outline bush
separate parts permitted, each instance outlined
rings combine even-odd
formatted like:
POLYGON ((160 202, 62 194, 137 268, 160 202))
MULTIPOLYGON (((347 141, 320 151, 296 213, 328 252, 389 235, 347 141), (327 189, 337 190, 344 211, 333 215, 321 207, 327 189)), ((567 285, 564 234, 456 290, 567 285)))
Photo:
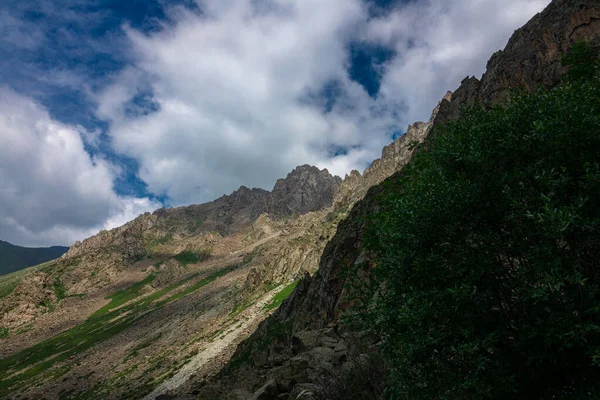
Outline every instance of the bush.
POLYGON ((176 260, 184 267, 191 264, 202 262, 207 260, 211 257, 208 253, 200 252, 183 251, 172 257, 176 260))
POLYGON ((380 211, 374 219, 367 243, 376 256, 376 275, 384 282, 374 310, 373 322, 385 341, 384 352, 390 359, 396 398, 407 399, 598 398, 600 349, 600 82, 597 63, 588 57, 584 64, 579 47, 575 67, 563 86, 550 91, 519 95, 505 108, 471 109, 434 138, 430 149, 419 153, 400 175, 384 184, 380 211))

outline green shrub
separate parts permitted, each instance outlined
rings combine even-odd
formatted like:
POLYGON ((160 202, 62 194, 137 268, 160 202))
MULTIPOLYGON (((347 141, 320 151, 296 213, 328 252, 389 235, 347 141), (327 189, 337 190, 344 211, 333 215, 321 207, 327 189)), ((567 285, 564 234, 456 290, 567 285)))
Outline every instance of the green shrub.
POLYGON ((576 68, 563 86, 550 91, 519 95, 505 108, 466 110, 462 118, 435 135, 429 150, 420 152, 398 176, 386 182, 381 198, 381 211, 373 219, 367 243, 375 255, 376 276, 384 283, 374 306, 373 322, 384 340, 384 353, 390 358, 395 399, 528 399, 599 398, 600 373, 600 81, 597 62, 579 56, 586 52, 577 47, 576 68))
POLYGON ((204 261, 211 257, 206 253, 197 253, 189 251, 183 251, 173 257, 176 260, 183 266, 187 266, 188 264, 192 264, 204 261))
POLYGON ((53 289, 58 302, 66 297, 66 289, 63 284, 59 277, 56 277, 53 283, 53 289))

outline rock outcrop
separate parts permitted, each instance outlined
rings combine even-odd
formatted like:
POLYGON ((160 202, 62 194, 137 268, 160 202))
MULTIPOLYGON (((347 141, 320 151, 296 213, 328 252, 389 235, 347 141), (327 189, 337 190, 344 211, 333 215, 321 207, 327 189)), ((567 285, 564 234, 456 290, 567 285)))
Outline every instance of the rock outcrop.
POLYGON ((276 183, 273 190, 266 200, 265 211, 276 218, 280 218, 295 215, 300 215, 331 206, 334 197, 341 183, 341 177, 333 176, 325 169, 320 171, 317 167, 306 165, 295 168, 285 179, 279 179, 276 183))
POLYGON ((10 301, 6 302, 0 303, 0 315, 3 315, 2 320, 2 327, 8 329, 16 328, 28 323, 41 313, 46 311, 57 301, 52 279, 45 272, 40 273, 29 275, 18 285, 10 296, 10 301))
MULTIPOLYGON (((219 342, 226 337, 231 348, 209 361, 184 388, 161 398, 250 399, 328 399, 338 372, 352 370, 369 356, 361 346, 376 347, 351 327, 340 322, 354 303, 348 292, 348 279, 368 280, 372 265, 363 243, 366 220, 378 209, 378 193, 386 189, 380 183, 403 168, 436 128, 458 117, 462 106, 478 103, 493 105, 506 101, 512 88, 532 89, 557 85, 564 70, 559 59, 574 41, 583 38, 600 47, 600 4, 595 0, 557 0, 514 34, 504 51, 494 54, 482 79, 467 78, 454 93, 449 92, 432 113, 430 121, 412 124, 404 135, 383 149, 382 154, 362 175, 355 170, 343 180, 315 167, 301 166, 276 183, 273 191, 240 187, 237 191, 205 204, 159 210, 142 216, 119 228, 101 233, 73 246, 60 260, 23 278, 16 290, 0 301, 0 328, 10 331, 2 346, 3 354, 15 354, 22 325, 30 321, 31 345, 49 337, 37 333, 34 322, 41 313, 54 332, 62 332, 66 319, 55 323, 51 308, 56 306, 62 314, 75 314, 69 325, 89 334, 81 343, 65 335, 51 338, 61 344, 60 352, 85 344, 85 352, 73 352, 52 370, 34 369, 60 378, 41 381, 25 376, 17 368, 6 375, 30 384, 18 387, 29 397, 45 397, 115 398, 150 390, 219 342), (215 378, 211 378, 242 338, 232 340, 237 331, 246 338, 269 312, 274 297, 282 287, 293 288, 293 279, 297 285, 291 296, 237 349, 231 363, 215 378), (107 315, 106 321, 87 319, 111 302, 107 296, 125 304, 107 315), (97 334, 108 335, 96 343, 87 342, 97 334), (146 295, 157 297, 144 301, 146 295)), ((44 363, 52 364, 52 354, 44 363)))
POLYGON ((381 158, 374 160, 372 164, 366 169, 362 175, 358 171, 354 170, 346 176, 339 189, 335 197, 334 203, 336 209, 348 209, 356 202, 364 197, 368 189, 380 183, 397 171, 403 168, 408 162, 417 148, 428 136, 433 126, 434 121, 437 116, 443 102, 448 102, 452 96, 452 92, 448 92, 433 111, 430 118, 427 122, 416 122, 408 127, 407 132, 395 140, 390 144, 383 148, 381 158))
POLYGON ((496 52, 488 61, 486 71, 481 79, 473 77, 465 78, 450 100, 443 101, 435 123, 442 124, 459 116, 461 107, 479 103, 490 106, 503 103, 509 100, 511 89, 531 91, 539 87, 550 88, 558 84, 566 69, 561 63, 562 56, 576 41, 585 41, 595 48, 600 48, 600 5, 597 0, 554 0, 546 9, 532 18, 528 23, 513 34, 504 50, 496 52))

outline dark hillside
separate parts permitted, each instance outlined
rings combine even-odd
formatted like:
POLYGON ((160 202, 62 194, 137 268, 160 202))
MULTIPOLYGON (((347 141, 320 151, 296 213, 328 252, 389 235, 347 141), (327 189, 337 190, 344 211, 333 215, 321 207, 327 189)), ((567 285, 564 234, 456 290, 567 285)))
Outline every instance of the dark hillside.
POLYGON ((69 247, 56 246, 45 248, 32 248, 17 246, 4 241, 0 241, 0 275, 2 275, 17 271, 25 268, 31 266, 55 259, 66 253, 69 247))

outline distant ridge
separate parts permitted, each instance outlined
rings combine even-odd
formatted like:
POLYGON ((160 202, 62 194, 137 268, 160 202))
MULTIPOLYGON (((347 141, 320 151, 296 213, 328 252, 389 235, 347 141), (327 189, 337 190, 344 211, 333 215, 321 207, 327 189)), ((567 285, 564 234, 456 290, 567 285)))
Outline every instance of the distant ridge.
POLYGON ((55 259, 66 253, 69 248, 61 246, 56 246, 45 248, 32 248, 17 246, 0 240, 0 275, 4 275, 13 272, 48 261, 55 259))

